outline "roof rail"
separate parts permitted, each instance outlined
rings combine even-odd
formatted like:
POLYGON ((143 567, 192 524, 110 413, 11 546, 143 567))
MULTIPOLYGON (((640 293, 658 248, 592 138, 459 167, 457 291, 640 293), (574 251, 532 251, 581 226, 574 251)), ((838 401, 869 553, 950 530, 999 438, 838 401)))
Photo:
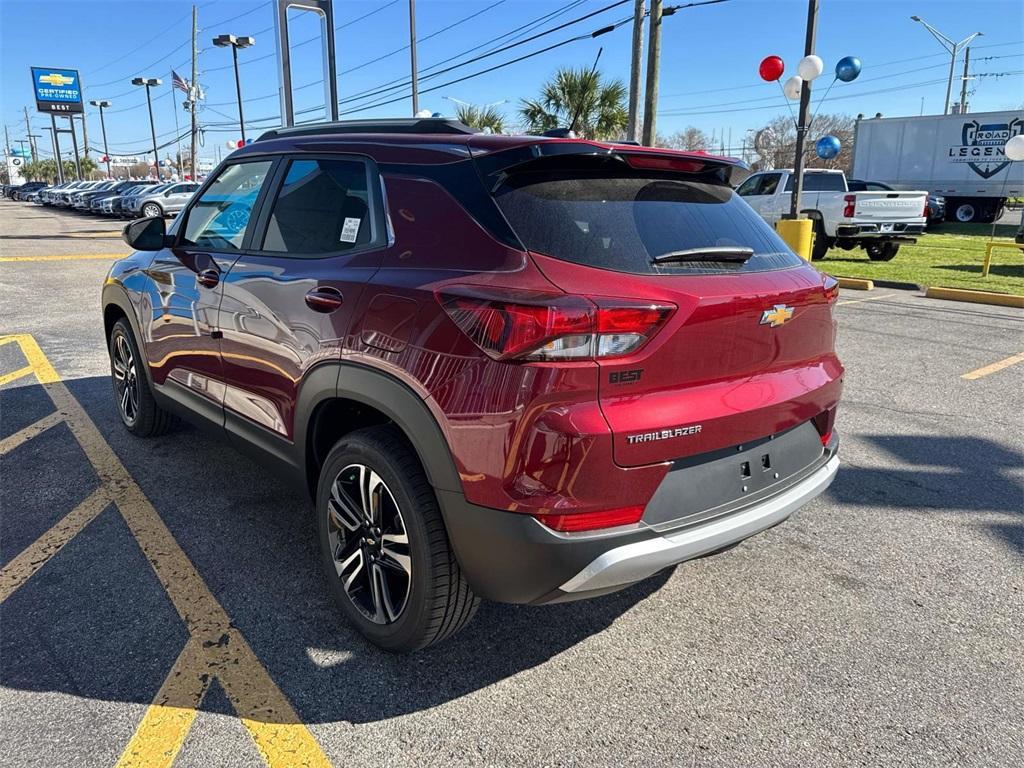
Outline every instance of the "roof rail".
POLYGON ((258 141, 274 138, 331 134, 372 133, 408 134, 474 134, 479 132, 453 118, 432 118, 402 118, 351 120, 333 122, 313 123, 300 126, 272 129, 259 136, 258 141))

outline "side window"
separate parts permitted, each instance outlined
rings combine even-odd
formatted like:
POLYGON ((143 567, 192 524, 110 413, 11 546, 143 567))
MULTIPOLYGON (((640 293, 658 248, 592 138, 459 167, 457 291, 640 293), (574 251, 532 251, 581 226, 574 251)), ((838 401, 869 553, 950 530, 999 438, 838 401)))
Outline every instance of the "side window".
POLYGON ((292 160, 271 210, 262 249, 271 252, 310 255, 333 254, 372 244, 377 235, 373 219, 373 201, 368 188, 368 169, 365 163, 355 158, 292 160))
POLYGON ((189 211, 183 230, 182 244, 217 250, 233 251, 240 249, 244 239, 253 206, 272 166, 272 161, 238 163, 227 166, 196 201, 189 211))
POLYGON ((775 173, 770 174, 765 174, 763 177, 763 182, 760 189, 759 194, 766 195, 771 195, 775 194, 781 178, 781 174, 775 173))
MULTIPOLYGON (((815 192, 828 191, 837 192, 846 191, 842 175, 838 173, 806 173, 804 176, 804 192, 815 192)), ((791 193, 795 180, 795 176, 791 175, 786 186, 786 191, 791 193)))
POLYGON ((736 190, 736 194, 740 196, 749 196, 759 194, 758 189, 763 178, 761 175, 755 175, 750 177, 739 186, 736 190))

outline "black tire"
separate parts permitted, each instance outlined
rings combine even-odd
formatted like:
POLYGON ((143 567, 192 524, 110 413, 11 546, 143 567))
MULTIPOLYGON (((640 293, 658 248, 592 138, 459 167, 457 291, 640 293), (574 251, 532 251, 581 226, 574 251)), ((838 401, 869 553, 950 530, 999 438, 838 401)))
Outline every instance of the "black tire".
POLYGON ((144 368, 145 362, 140 353, 128 321, 122 317, 114 325, 111 331, 108 348, 111 366, 111 377, 118 413, 129 432, 139 437, 154 437, 165 433, 173 424, 173 416, 158 405, 153 397, 144 368), (134 369, 133 375, 126 370, 123 378, 119 368, 125 368, 125 348, 131 355, 130 363, 134 369), (134 385, 134 396, 125 392, 134 385), (134 400, 134 405, 128 405, 134 400))
POLYGON ((867 255, 871 261, 889 261, 893 259, 898 252, 900 246, 899 243, 887 242, 879 244, 866 246, 867 255))
MULTIPOLYGON (((466 582, 452 550, 436 497, 414 452, 398 429, 386 426, 357 430, 343 437, 330 451, 320 474, 316 498, 316 513, 322 565, 333 596, 346 616, 369 641, 390 652, 409 652, 438 642, 460 631, 474 616, 479 601, 466 582), (345 489, 351 489, 357 477, 362 488, 361 466, 383 483, 375 524, 365 523, 353 530, 338 513, 354 509, 341 507, 333 499, 347 503, 358 500, 345 489), (402 558, 408 560, 408 573, 396 567, 386 546, 402 550, 402 558), (378 599, 382 589, 372 582, 376 572, 380 579, 396 579, 385 590, 388 600, 378 599), (398 595, 405 597, 395 616, 388 616, 398 595), (396 543, 403 534, 407 544, 396 543), (376 619, 367 610, 375 609, 376 619)), ((358 510, 348 519, 353 522, 358 510)))
POLYGON ((828 250, 833 246, 833 240, 826 235, 822 220, 818 219, 814 219, 813 229, 814 233, 814 237, 811 256, 812 261, 820 261, 826 257, 828 250))
POLYGON ((141 211, 140 211, 143 217, 154 217, 158 216, 163 217, 165 214, 162 208, 159 204, 150 202, 143 205, 141 211))

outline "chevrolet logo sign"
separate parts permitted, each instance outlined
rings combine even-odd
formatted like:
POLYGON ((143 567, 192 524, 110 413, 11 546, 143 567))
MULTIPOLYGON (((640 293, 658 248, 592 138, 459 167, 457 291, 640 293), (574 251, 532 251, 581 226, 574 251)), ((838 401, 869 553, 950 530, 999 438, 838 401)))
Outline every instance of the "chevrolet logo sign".
POLYGON ((53 86, 61 86, 70 85, 74 82, 74 78, 55 73, 39 76, 39 81, 53 86))
POLYGON ((783 304, 775 304, 772 308, 764 310, 760 320, 760 324, 766 324, 773 328, 782 325, 791 319, 794 313, 794 309, 783 304))

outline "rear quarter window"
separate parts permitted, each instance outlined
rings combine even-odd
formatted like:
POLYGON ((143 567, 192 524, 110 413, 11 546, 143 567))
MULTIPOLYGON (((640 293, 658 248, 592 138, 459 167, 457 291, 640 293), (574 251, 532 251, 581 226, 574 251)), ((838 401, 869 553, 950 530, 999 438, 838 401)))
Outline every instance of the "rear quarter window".
POLYGON ((666 175, 629 175, 574 171, 529 172, 512 176, 495 192, 495 199, 518 236, 529 250, 578 264, 633 274, 690 274, 752 272, 782 269, 798 265, 802 262, 750 206, 726 186, 666 175), (737 246, 753 248, 754 256, 742 263, 694 261, 653 264, 654 257, 674 251, 717 246, 737 246))

